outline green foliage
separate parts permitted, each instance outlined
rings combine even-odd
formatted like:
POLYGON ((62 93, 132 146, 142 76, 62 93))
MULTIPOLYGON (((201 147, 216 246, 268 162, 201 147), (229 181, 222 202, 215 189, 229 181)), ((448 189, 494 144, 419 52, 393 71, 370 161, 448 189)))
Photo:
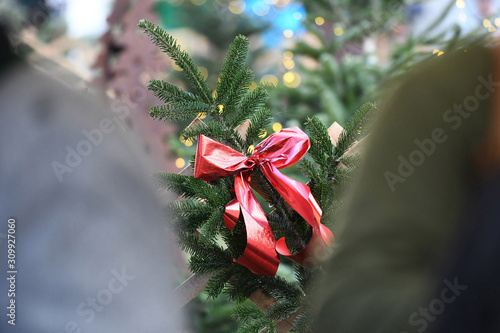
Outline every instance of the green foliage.
MULTIPOLYGON (((246 305, 235 308, 233 318, 241 324, 238 332, 275 332, 277 322, 295 316, 294 328, 295 332, 305 332, 309 329, 308 298, 314 288, 314 278, 321 272, 321 268, 306 268, 286 260, 281 264, 291 266, 295 269, 295 278, 286 279, 278 275, 270 277, 256 275, 232 260, 241 256, 246 244, 246 232, 244 223, 239 222, 230 232, 223 224, 224 207, 233 199, 234 176, 209 182, 189 176, 169 173, 157 173, 157 179, 160 186, 177 194, 181 199, 168 205, 171 213, 180 247, 190 255, 188 265, 192 272, 202 274, 213 273, 205 291, 211 300, 223 294, 230 300, 239 303, 245 302, 256 290, 274 299, 274 303, 263 311, 253 306, 246 305)), ((207 120, 182 131, 184 138, 194 140, 201 134, 229 145, 244 154, 250 154, 250 146, 261 140, 273 117, 272 111, 265 106, 269 96, 264 86, 259 86, 252 92, 249 87, 254 74, 244 66, 248 50, 248 38, 239 35, 230 47, 223 65, 215 97, 207 96, 208 88, 195 71, 196 67, 187 53, 181 51, 173 38, 160 28, 147 21, 141 21, 139 25, 163 51, 170 55, 181 67, 196 89, 194 93, 187 92, 171 84, 158 80, 152 80, 148 87, 165 104, 151 108, 150 113, 154 119, 173 120, 194 118, 200 111, 208 114, 207 120), (244 139, 236 132, 236 127, 246 121, 250 122, 244 139)), ((336 197, 335 188, 342 183, 337 179, 345 173, 341 168, 344 153, 354 143, 365 117, 374 108, 370 103, 361 108, 347 125, 336 148, 331 142, 326 126, 314 117, 308 120, 306 128, 311 138, 311 160, 303 160, 300 165, 309 180, 309 185, 320 206, 325 212, 336 197)), ((252 174, 252 186, 271 205, 266 215, 276 237, 285 237, 290 248, 300 249, 306 246, 311 236, 311 226, 287 204, 257 168, 252 174)))

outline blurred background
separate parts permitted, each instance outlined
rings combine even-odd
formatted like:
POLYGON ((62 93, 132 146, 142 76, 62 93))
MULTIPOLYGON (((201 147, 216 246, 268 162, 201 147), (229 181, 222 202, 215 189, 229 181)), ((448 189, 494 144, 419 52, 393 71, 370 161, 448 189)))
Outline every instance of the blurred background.
MULTIPOLYGON (((180 172, 187 165, 195 152, 195 144, 180 138, 178 132, 191 122, 171 124, 150 119, 147 109, 160 102, 145 89, 150 78, 163 79, 188 89, 178 66, 159 51, 137 28, 138 20, 145 18, 163 26, 194 57, 210 88, 215 89, 221 64, 229 45, 237 34, 250 36, 251 48, 248 66, 255 72, 255 84, 266 83, 271 94, 270 105, 276 115, 274 123, 267 129, 267 135, 286 127, 302 125, 307 117, 316 115, 328 126, 335 122, 342 125, 365 101, 373 101, 381 94, 380 87, 385 81, 403 73, 421 61, 476 43, 484 43, 497 34, 500 27, 500 0, 431 0, 427 1, 373 0, 139 0, 1 0, 0 11, 6 13, 15 29, 10 38, 17 52, 34 66, 79 91, 106 98, 112 107, 130 110, 126 119, 127 129, 135 133, 158 171, 180 172)), ((202 294, 188 305, 192 313, 186 332, 234 332, 237 326, 229 316, 233 304, 223 299, 208 302, 202 294)), ((190 274, 181 261, 179 265, 179 284, 190 274)))

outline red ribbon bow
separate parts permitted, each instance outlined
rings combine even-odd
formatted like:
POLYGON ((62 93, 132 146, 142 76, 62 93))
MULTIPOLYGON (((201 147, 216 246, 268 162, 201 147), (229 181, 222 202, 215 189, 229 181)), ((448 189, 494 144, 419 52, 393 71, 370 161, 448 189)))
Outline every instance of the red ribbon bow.
POLYGON ((310 147, 310 143, 306 134, 296 127, 291 127, 273 134, 256 146, 252 155, 248 157, 232 149, 205 136, 200 135, 196 156, 194 177, 209 181, 236 174, 234 186, 236 198, 226 205, 224 220, 226 227, 230 230, 235 226, 241 213, 246 227, 247 237, 247 244, 242 256, 236 261, 257 275, 274 276, 279 264, 279 258, 277 252, 300 264, 304 263, 314 249, 323 248, 333 242, 333 234, 329 229, 320 223, 322 211, 312 194, 309 187, 282 174, 277 170, 294 164, 301 159, 310 147), (276 241, 266 217, 253 192, 250 187, 250 181, 252 170, 258 166, 269 182, 292 208, 296 210, 312 227, 312 237, 308 245, 297 254, 292 255, 287 246, 284 238, 276 241))

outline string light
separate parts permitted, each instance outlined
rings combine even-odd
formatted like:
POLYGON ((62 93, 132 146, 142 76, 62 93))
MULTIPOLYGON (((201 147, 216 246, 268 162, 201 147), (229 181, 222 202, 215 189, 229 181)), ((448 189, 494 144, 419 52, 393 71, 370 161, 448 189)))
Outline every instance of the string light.
POLYGON ((344 31, 341 27, 338 27, 334 28, 334 33, 336 36, 340 36, 343 35, 344 31))
POLYGON ((233 14, 240 14, 245 10, 246 4, 244 1, 240 0, 234 0, 229 3, 228 8, 233 14))
POLYGON ((325 19, 323 17, 319 17, 319 16, 315 18, 315 23, 320 26, 324 24, 325 23, 325 19))
POLYGON ((266 74, 260 79, 260 83, 266 84, 270 84, 275 86, 277 85, 279 81, 277 77, 274 75, 270 74, 266 74))
POLYGON ((184 159, 182 158, 177 158, 175 162, 176 167, 178 168, 182 168, 184 167, 186 163, 184 159))
POLYGON ((283 31, 283 35, 287 38, 289 38, 293 37, 293 33, 294 34, 292 30, 288 29, 287 29, 283 31))

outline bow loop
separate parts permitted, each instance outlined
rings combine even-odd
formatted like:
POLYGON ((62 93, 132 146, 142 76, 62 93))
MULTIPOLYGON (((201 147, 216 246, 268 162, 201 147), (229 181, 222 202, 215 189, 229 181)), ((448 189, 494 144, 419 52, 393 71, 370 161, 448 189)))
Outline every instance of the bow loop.
POLYGON ((210 181, 220 178, 235 175, 234 191, 236 197, 226 207, 224 217, 224 223, 229 230, 233 229, 241 215, 245 224, 247 236, 247 242, 243 255, 236 261, 258 275, 274 276, 279 264, 278 253, 288 257, 300 264, 305 264, 309 258, 313 250, 331 243, 333 239, 333 235, 329 229, 320 223, 322 212, 308 186, 281 174, 278 170, 294 164, 300 160, 311 146, 306 134, 296 127, 284 129, 273 134, 256 146, 252 155, 248 157, 233 149, 200 134, 195 163, 195 177, 210 181), (308 245, 298 253, 293 255, 288 249, 283 238, 276 242, 268 221, 250 186, 250 180, 252 169, 259 167, 270 183, 289 205, 299 213, 311 226, 313 230, 312 237, 308 245))

